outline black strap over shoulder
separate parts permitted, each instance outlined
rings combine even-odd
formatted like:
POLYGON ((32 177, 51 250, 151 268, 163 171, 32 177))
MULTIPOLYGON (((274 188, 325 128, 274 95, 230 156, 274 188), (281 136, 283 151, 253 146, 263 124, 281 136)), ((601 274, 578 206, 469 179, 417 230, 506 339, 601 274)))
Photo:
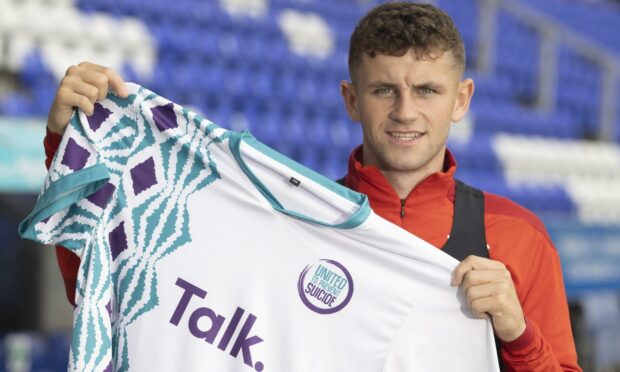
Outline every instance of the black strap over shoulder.
POLYGON ((482 257, 489 258, 486 239, 484 217, 484 196, 483 192, 465 184, 459 180, 455 180, 455 201, 453 222, 449 238, 442 250, 458 260, 461 261, 470 255, 474 255, 482 257))
MULTIPOLYGON (((484 195, 482 191, 467 185, 459 180, 455 180, 455 200, 452 229, 448 240, 442 250, 458 260, 461 261, 470 255, 474 255, 486 258, 490 258, 486 239, 484 215, 484 195)), ((495 338, 498 361, 501 371, 505 370, 505 365, 501 356, 500 341, 497 337, 495 338)))

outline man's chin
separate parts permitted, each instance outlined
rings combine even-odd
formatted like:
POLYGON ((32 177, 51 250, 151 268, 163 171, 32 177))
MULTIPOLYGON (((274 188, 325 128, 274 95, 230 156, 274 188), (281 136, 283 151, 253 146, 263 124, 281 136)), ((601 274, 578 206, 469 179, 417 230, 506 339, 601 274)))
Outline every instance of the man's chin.
POLYGON ((390 162, 392 163, 387 163, 387 165, 384 169, 385 171, 394 172, 410 173, 414 172, 419 171, 422 166, 422 164, 409 162, 410 163, 394 162, 390 162))

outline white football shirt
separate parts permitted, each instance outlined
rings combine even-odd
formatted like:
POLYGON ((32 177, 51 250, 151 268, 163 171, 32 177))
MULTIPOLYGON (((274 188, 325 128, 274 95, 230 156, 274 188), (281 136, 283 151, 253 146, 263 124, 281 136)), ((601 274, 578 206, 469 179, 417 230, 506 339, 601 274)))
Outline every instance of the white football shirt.
POLYGON ((228 131, 190 111, 136 85, 128 84, 131 95, 126 100, 112 95, 96 105, 94 116, 77 113, 70 122, 34 210, 19 228, 23 237, 65 246, 81 257, 69 370, 204 371, 360 372, 398 371, 498 371, 491 323, 486 319, 473 319, 457 289, 450 287, 450 275, 458 261, 371 212, 366 197, 334 183, 265 146, 247 133, 228 131))

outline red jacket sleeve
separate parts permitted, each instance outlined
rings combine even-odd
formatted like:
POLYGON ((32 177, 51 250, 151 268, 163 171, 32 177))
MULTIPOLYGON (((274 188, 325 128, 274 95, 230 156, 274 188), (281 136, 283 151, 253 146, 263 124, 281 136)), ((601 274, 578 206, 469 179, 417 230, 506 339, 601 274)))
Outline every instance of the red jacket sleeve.
MULTIPOLYGON (((77 274, 80 263, 80 258, 69 250, 61 246, 56 246, 56 254, 58 263, 65 286, 67 298, 71 304, 75 306, 75 291, 77 279, 77 274)), ((48 169, 49 169, 52 160, 59 147, 62 137, 61 135, 51 132, 47 129, 44 141, 44 145, 46 157, 45 164, 48 169)))
POLYGON ((581 371, 574 344, 561 266, 560 257, 551 240, 542 221, 531 212, 504 198, 485 192, 485 224, 490 258, 504 263, 509 270, 526 319, 526 329, 522 335, 511 342, 503 342, 501 346, 501 354, 507 371, 581 371))
POLYGON ((577 362, 577 356, 573 339, 559 256, 547 235, 539 232, 539 240, 530 240, 532 249, 536 254, 527 265, 522 266, 521 270, 529 271, 523 278, 527 278, 527 282, 520 286, 522 290, 518 292, 526 319, 526 331, 518 338, 511 342, 502 344, 501 353, 508 371, 582 371, 577 362))

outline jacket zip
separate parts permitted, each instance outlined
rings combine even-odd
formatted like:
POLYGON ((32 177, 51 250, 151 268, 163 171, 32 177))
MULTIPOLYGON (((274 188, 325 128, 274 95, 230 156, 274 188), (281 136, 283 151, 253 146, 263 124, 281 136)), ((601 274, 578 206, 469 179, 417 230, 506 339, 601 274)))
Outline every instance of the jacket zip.
POLYGON ((400 215, 401 219, 404 218, 405 214, 405 199, 401 199, 401 208, 400 215))

